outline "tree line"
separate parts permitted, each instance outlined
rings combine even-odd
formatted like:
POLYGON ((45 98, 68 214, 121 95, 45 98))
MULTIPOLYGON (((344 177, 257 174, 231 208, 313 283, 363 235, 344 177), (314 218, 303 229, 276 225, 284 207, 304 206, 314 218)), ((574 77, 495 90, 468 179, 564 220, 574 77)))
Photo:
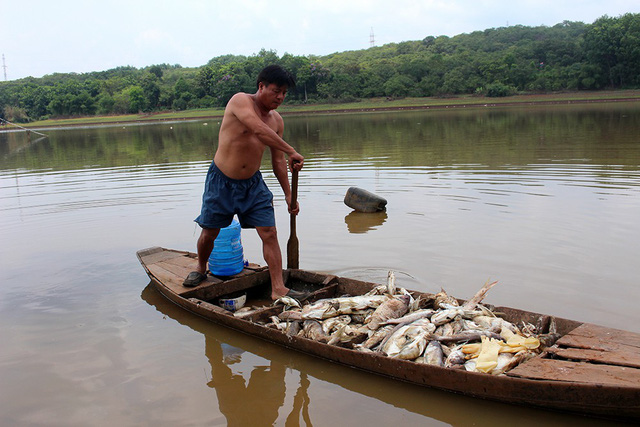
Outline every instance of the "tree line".
POLYGON ((298 85, 287 96, 287 103, 346 102, 375 97, 420 97, 474 94, 497 97, 521 93, 541 93, 553 91, 640 88, 640 14, 629 13, 618 17, 603 16, 590 24, 567 21, 551 27, 515 26, 489 29, 455 36, 430 36, 418 41, 409 41, 322 56, 297 56, 265 50, 251 56, 225 55, 213 58, 205 66, 185 69, 179 65, 160 64, 143 68, 121 67, 105 71, 86 73, 58 73, 38 78, 31 77, 0 83, 0 117, 17 123, 50 118, 117 114, 222 107, 239 91, 253 93, 256 89, 255 78, 263 66, 279 63, 295 76, 298 85))

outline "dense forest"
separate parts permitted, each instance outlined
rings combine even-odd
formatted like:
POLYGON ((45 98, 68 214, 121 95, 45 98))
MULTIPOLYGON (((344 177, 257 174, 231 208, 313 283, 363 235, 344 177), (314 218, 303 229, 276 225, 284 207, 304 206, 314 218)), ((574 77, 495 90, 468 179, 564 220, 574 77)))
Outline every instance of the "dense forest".
POLYGON ((543 26, 535 27, 517 26, 489 29, 453 37, 441 36, 389 44, 362 50, 336 53, 325 56, 296 56, 264 50, 252 56, 225 55, 211 59, 207 64, 197 68, 184 68, 179 65, 153 65, 145 68, 121 67, 105 71, 80 74, 55 74, 0 83, 0 117, 17 123, 48 118, 116 114, 217 107, 224 106, 233 94, 240 91, 253 93, 256 88, 255 78, 260 70, 268 64, 280 64, 294 74, 298 84, 287 96, 288 103, 342 102, 374 97, 415 97, 475 94, 494 97, 507 96, 515 93, 634 88, 640 87, 640 15, 630 13, 615 18, 603 16, 591 24, 565 21, 552 27, 543 26))

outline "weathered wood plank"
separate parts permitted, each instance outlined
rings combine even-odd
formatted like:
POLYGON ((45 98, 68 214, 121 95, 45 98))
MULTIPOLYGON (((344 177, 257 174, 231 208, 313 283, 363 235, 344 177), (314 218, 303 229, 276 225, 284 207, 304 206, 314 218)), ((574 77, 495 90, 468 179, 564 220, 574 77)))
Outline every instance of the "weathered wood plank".
POLYGON ((185 289, 182 285, 182 279, 172 272, 171 272, 156 264, 147 265, 148 270, 152 273, 154 277, 163 284, 174 292, 179 292, 185 289))
MULTIPOLYGON (((554 347, 546 348, 546 352, 554 354, 560 358, 576 360, 631 367, 640 368, 640 355, 637 354, 637 350, 629 351, 607 351, 579 348, 558 348, 554 347)), ((633 349, 631 346, 627 349, 633 349)))
POLYGON ((150 255, 154 253, 161 252, 165 250, 164 248, 156 246, 148 248, 137 251, 137 254, 139 258, 141 258, 150 255))
POLYGON ((175 251, 165 250, 161 250, 163 251, 150 253, 151 254, 141 256, 142 262, 148 266, 156 263, 161 261, 165 261, 173 258, 184 257, 184 254, 175 251))
POLYGON ((515 368, 507 373, 508 376, 540 380, 555 380, 555 381, 584 383, 614 386, 637 387, 640 382, 640 369, 627 367, 566 361, 567 360, 533 358, 515 368))
POLYGON ((163 261, 167 263, 183 267, 188 268, 192 271, 196 270, 197 264, 197 259, 190 257, 185 255, 185 256, 169 258, 169 259, 163 261))
POLYGON ((173 263, 165 261, 161 261, 154 264, 161 267, 168 271, 172 272, 177 276, 182 278, 183 281, 190 272, 194 271, 194 268, 173 263))
POLYGON ((196 287, 184 287, 182 284, 186 276, 182 276, 177 274, 173 271, 167 269, 166 266, 161 263, 158 263, 148 266, 150 272, 175 293, 182 293, 192 291, 199 288, 217 284, 223 282, 219 279, 208 275, 206 280, 196 287))
POLYGON ((614 344, 620 344, 633 347, 640 348, 640 334, 622 330, 610 328, 592 324, 585 323, 573 330, 558 341, 560 345, 575 346, 571 343, 578 342, 575 337, 582 337, 586 340, 580 341, 585 345, 589 346, 585 348, 603 349, 606 350, 606 346, 610 346, 614 348, 614 344), (590 341, 586 339, 592 339, 590 341), (597 343, 600 343, 599 347, 597 343))
MULTIPOLYGON (((178 293, 184 298, 197 298, 205 301, 209 301, 224 295, 239 291, 246 290, 250 288, 269 283, 269 271, 265 270, 258 272, 244 270, 240 274, 227 280, 224 287, 216 286, 210 286, 214 283, 209 283, 205 286, 201 285, 195 288, 184 288, 178 293)), ((220 279, 210 276, 206 279, 209 281, 220 279)))

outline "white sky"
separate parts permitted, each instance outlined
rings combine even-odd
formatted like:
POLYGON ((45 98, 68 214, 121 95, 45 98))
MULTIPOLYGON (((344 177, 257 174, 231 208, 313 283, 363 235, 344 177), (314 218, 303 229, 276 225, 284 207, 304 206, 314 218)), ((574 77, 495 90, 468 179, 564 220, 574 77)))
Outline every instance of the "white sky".
MULTIPOLYGON (((509 25, 552 26, 565 20, 591 23, 603 15, 617 17, 625 13, 640 13, 640 0, 347 0, 170 0, 56 0, 0 0, 0 54, 4 54, 7 79, 12 80, 30 76, 39 77, 57 72, 91 72, 129 65, 139 68, 164 63, 193 67, 204 65, 213 57, 228 54, 251 56, 262 49, 275 50, 278 54, 317 55, 369 48, 372 28, 377 47, 387 43, 422 39, 428 36, 450 36, 509 25)), ((0 69, 0 79, 4 80, 4 70, 0 69)))

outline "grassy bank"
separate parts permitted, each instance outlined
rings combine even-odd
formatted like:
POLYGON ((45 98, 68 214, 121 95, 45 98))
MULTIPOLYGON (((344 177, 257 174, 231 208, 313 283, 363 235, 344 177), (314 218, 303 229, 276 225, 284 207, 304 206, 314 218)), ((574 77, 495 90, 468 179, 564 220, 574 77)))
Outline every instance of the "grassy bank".
MULTIPOLYGON (((617 101, 621 100, 640 101, 640 90, 621 90, 619 91, 573 92, 548 94, 520 95, 498 98, 479 97, 469 95, 444 98, 407 98, 390 100, 385 98, 378 98, 349 103, 335 103, 288 105, 281 106, 278 110, 282 115, 293 114, 348 112, 434 108, 443 108, 451 106, 490 106, 577 103, 617 101)), ((53 119, 29 123, 20 125, 27 128, 48 128, 55 127, 142 123, 162 121, 191 120, 210 118, 222 118, 223 108, 160 112, 156 113, 82 117, 63 119, 53 119)))

